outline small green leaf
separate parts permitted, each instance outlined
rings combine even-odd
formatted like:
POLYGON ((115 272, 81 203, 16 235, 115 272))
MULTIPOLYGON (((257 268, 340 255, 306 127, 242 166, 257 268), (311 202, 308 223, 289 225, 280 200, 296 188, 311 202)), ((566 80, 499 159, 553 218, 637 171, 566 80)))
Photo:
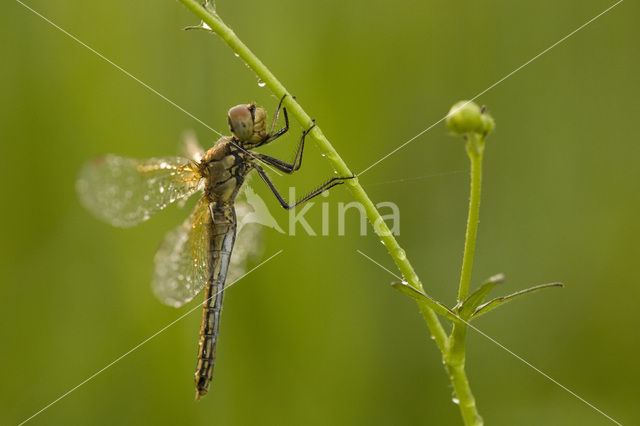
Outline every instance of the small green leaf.
POLYGON ((564 285, 558 282, 535 286, 524 290, 522 290, 517 292, 509 295, 497 298, 490 301, 481 305, 475 310, 471 316, 471 318, 474 318, 484 314, 510 301, 519 296, 537 291, 545 288, 556 287, 563 287, 564 285))
POLYGON ((212 32, 212 29, 209 27, 202 20, 201 24, 193 26, 188 26, 183 29, 185 30, 202 30, 210 32, 212 32))
POLYGON ((474 292, 463 301, 457 305, 455 309, 464 320, 470 318, 476 309, 486 298, 496 284, 504 282, 505 278, 504 274, 501 273, 491 277, 474 292))
POLYGON ((391 282, 392 287, 398 290, 402 293, 414 299, 419 303, 424 305, 432 309, 440 315, 454 322, 461 322, 459 317, 445 305, 411 286, 406 282, 391 282))

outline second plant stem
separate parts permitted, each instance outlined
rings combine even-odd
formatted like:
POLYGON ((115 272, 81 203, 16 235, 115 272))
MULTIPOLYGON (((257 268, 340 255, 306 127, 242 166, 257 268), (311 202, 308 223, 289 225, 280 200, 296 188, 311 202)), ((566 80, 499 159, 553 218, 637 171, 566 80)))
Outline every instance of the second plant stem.
POLYGON ((479 212, 481 196, 482 174, 482 163, 484 148, 484 139, 482 135, 475 133, 469 133, 467 136, 466 150, 470 160, 471 168, 470 197, 462 267, 458 293, 458 302, 463 301, 468 295, 473 263, 479 218, 479 212))
MULTIPOLYGON (((458 294, 458 303, 462 302, 468 295, 474 256, 479 218, 479 211, 481 196, 482 172, 482 161, 484 149, 484 136, 471 132, 467 137, 467 151, 470 161, 471 169, 470 198, 461 275, 458 294)), ((467 324, 462 322, 453 323, 452 332, 448 339, 446 352, 444 358, 445 364, 455 393, 454 400, 458 405, 465 425, 481 426, 484 422, 478 412, 475 399, 472 393, 465 371, 465 363, 467 324)))

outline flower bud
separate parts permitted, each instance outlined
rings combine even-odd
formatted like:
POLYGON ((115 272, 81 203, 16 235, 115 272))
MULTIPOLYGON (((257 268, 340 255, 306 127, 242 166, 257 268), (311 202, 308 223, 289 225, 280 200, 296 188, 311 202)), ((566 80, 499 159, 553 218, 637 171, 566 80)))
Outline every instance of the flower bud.
POLYGON ((481 109, 478 105, 470 101, 459 101, 451 108, 446 118, 446 124, 453 133, 460 135, 472 132, 484 133, 485 126, 490 126, 489 124, 485 123, 481 109))
POLYGON ((493 118, 488 113, 484 112, 483 112, 482 116, 483 126, 483 132, 485 135, 491 132, 495 127, 495 122, 493 118))

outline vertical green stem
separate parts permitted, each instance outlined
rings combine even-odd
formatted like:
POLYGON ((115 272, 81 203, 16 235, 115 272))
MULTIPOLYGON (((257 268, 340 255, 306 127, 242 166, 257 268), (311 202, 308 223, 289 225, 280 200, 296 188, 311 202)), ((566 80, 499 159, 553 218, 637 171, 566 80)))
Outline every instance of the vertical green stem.
MULTIPOLYGON (((484 136, 470 132, 467 136, 467 143, 466 147, 471 167, 470 198, 463 261, 458 296, 458 301, 463 301, 468 295, 476 242, 481 194, 482 172, 482 162, 484 147, 484 136)), ((471 390, 465 371, 465 362, 467 325, 463 323, 454 323, 452 333, 448 340, 447 351, 444 358, 460 411, 466 426, 482 426, 483 421, 477 410, 476 402, 471 390)))
POLYGON ((454 391, 454 396, 458 405, 464 422, 466 426, 479 426, 483 425, 483 420, 478 412, 475 399, 472 393, 465 371, 465 357, 466 347, 465 347, 467 328, 466 324, 454 323, 453 330, 450 339, 450 346, 449 351, 445 359, 446 366, 454 391))
POLYGON ((467 141, 467 152, 470 159, 471 167, 471 183, 469 209, 467 223, 463 261, 458 294, 458 302, 462 301, 468 296, 474 256, 479 218, 479 212, 481 196, 482 162, 484 147, 484 141, 481 135, 474 133, 469 133, 467 141))

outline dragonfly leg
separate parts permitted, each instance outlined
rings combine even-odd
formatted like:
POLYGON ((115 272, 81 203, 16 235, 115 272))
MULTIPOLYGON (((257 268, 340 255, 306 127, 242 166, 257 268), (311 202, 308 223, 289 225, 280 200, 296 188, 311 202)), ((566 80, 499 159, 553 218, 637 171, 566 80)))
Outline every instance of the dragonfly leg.
POLYGON ((303 132, 299 143, 295 157, 292 163, 290 163, 262 154, 254 154, 257 158, 285 173, 290 174, 296 171, 301 167, 305 140, 306 136, 315 126, 315 119, 312 126, 303 132))
POLYGON ((288 204, 286 200, 282 196, 275 187, 262 167, 255 163, 253 166, 267 185, 271 190, 278 200, 283 208, 290 210, 319 195, 323 192, 337 185, 343 184, 345 180, 351 179, 355 176, 343 177, 335 177, 330 179, 308 194, 295 202, 294 204, 288 204))
POLYGON ((269 132, 265 137, 263 141, 257 146, 261 146, 268 143, 269 143, 283 135, 289 130, 289 123, 288 114, 286 108, 282 106, 283 102, 287 95, 286 93, 281 99, 275 112, 273 120, 269 132), (273 132, 278 120, 281 109, 283 111, 285 123, 285 126, 281 129, 275 132, 273 132))

